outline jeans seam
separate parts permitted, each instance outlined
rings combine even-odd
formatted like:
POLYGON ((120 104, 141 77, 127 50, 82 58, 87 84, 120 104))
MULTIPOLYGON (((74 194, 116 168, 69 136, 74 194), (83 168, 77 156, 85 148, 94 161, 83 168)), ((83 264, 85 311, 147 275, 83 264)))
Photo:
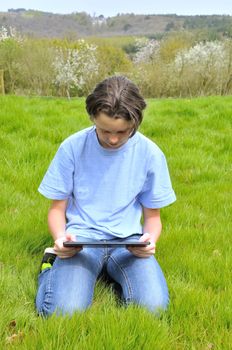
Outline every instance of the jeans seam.
POLYGON ((52 279, 54 271, 54 266, 52 266, 49 270, 51 271, 48 271, 49 275, 47 281, 47 283, 45 289, 45 296, 43 302, 41 306, 40 313, 45 314, 47 313, 48 309, 52 308, 51 307, 52 301, 52 293, 55 293, 53 292, 52 283, 52 279), (48 308, 46 307, 49 306, 48 308))
POLYGON ((125 278, 126 284, 128 291, 129 296, 128 298, 124 298, 127 300, 125 301, 129 301, 133 300, 133 290, 128 277, 125 270, 124 270, 112 256, 108 257, 112 259, 112 260, 117 266, 121 272, 124 278, 125 278))

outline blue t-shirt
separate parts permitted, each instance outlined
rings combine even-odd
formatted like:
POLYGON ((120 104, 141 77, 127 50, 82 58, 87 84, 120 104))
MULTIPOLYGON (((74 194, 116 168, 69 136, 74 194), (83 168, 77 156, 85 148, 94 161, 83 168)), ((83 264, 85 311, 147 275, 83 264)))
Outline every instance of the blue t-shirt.
POLYGON ((95 127, 90 127, 74 134, 66 139, 59 148, 46 173, 39 187, 39 192, 49 199, 56 200, 69 199, 66 211, 66 231, 73 234, 95 239, 110 239, 114 237, 123 238, 135 233, 142 233, 141 219, 142 207, 151 208, 161 208, 170 204, 176 200, 171 184, 165 157, 161 150, 150 140, 138 132, 118 149, 106 149, 99 144, 95 127))

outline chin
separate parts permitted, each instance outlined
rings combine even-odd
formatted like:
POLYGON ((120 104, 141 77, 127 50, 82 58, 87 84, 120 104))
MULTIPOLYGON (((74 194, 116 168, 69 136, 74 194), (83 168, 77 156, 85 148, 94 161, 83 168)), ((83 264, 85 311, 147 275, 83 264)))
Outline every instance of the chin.
POLYGON ((123 145, 121 144, 119 145, 108 145, 109 148, 118 148, 123 145))

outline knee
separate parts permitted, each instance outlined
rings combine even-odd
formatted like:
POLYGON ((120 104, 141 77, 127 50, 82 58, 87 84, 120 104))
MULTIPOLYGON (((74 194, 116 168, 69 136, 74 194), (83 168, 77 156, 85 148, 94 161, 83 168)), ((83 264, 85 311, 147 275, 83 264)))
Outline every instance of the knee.
POLYGON ((155 314, 158 314, 163 311, 167 310, 169 303, 169 297, 168 293, 164 293, 162 294, 156 294, 150 295, 152 294, 143 295, 143 297, 135 297, 132 299, 127 301, 128 304, 133 303, 146 308, 147 309, 151 312, 155 314))
POLYGON ((79 305, 68 302, 61 304, 56 304, 58 305, 52 304, 52 305, 45 302, 40 306, 37 306, 37 310, 39 315, 46 318, 54 314, 58 315, 57 316, 61 315, 64 316, 68 315, 71 316, 76 312, 82 312, 86 310, 90 306, 89 304, 83 305, 79 305))
POLYGON ((168 307, 169 303, 169 299, 168 295, 166 296, 164 295, 162 296, 150 298, 147 300, 145 299, 143 303, 144 306, 151 312, 155 314, 158 314, 163 311, 166 311, 168 307))
POLYGON ((89 308, 91 304, 87 303, 77 303, 67 302, 61 305, 57 305, 56 310, 55 308, 55 313, 59 315, 72 315, 76 312, 83 312, 89 308))

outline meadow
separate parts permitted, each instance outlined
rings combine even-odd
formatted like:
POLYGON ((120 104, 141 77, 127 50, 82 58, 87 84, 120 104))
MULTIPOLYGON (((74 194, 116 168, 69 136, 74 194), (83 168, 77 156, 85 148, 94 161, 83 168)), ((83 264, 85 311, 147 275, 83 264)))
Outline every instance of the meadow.
POLYGON ((61 141, 71 134, 91 124, 85 111, 84 99, 61 99, 56 98, 1 96, 0 101, 0 183, 1 187, 0 206, 0 349, 64 349, 149 350, 232 350, 232 277, 232 239, 231 235, 232 199, 231 175, 232 167, 232 97, 207 97, 188 99, 150 99, 140 131, 157 143, 166 155, 174 188, 177 196, 177 202, 162 210, 163 232, 159 241, 156 256, 166 276, 170 293, 170 305, 166 313, 156 317, 142 308, 131 306, 127 308, 120 306, 113 290, 101 281, 97 283, 93 305, 85 313, 76 313, 72 318, 53 316, 45 321, 37 316, 34 305, 39 267, 44 248, 52 244, 47 227, 47 211, 50 203, 38 193, 37 189, 44 174, 61 141))

